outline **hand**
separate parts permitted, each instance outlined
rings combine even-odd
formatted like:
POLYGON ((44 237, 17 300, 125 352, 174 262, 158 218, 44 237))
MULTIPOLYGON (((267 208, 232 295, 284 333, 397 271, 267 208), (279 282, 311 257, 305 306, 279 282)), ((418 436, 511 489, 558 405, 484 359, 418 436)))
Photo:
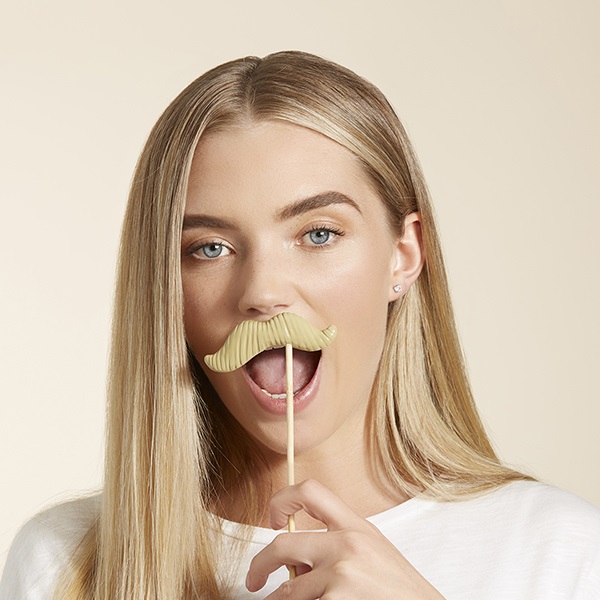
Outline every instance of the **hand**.
POLYGON ((297 577, 284 583, 264 600, 342 600, 373 598, 377 600, 439 600, 443 598, 411 565, 374 525, 360 517, 328 489, 313 480, 306 480, 300 484, 284 488, 273 496, 270 507, 271 526, 275 529, 282 529, 287 523, 287 517, 302 509, 327 526, 327 532, 299 532, 282 534, 256 555, 251 563, 246 582, 249 591, 258 591, 264 586, 270 574, 283 565, 295 565, 297 577))

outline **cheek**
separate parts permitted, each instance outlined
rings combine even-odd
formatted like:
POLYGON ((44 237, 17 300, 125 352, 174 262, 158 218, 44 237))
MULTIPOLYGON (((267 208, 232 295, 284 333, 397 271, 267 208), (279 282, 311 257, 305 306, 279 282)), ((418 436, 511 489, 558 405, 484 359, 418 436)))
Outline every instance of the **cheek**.
POLYGON ((212 352, 218 348, 218 341, 220 334, 218 325, 219 306, 223 306, 218 295, 206 293, 208 286, 199 286, 192 281, 183 279, 183 285, 184 323, 187 341, 196 357, 200 363, 204 355, 212 352))
POLYGON ((355 258, 351 264, 330 288, 330 297, 335 298, 331 319, 338 328, 338 337, 340 364, 340 374, 337 384, 346 388, 349 394, 357 393, 357 397, 361 398, 369 394, 382 352, 387 323, 390 277, 388 254, 381 253, 378 260, 371 254, 361 260, 355 258))
POLYGON ((388 304, 386 289, 376 281, 370 282, 364 279, 362 284, 346 291, 345 300, 341 302, 339 311, 340 327, 344 324, 344 329, 347 333, 348 343, 351 349, 352 357, 357 359, 356 362, 365 361, 369 363, 377 364, 381 353, 387 324, 388 304))
POLYGON ((362 314, 360 321, 369 320, 387 314, 390 282, 390 274, 388 265, 390 260, 387 254, 374 252, 372 253, 365 252, 354 254, 333 276, 325 278, 331 297, 335 297, 337 305, 343 314, 362 314))

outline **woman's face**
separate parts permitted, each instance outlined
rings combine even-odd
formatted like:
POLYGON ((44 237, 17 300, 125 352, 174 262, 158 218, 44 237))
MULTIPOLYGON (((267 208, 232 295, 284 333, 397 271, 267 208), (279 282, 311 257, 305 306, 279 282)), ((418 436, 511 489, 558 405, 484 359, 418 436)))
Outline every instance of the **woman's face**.
POLYGON ((204 356, 217 351, 235 326, 245 320, 265 321, 282 312, 296 313, 321 330, 333 323, 338 329, 336 340, 319 354, 295 353, 295 389, 301 388, 296 397, 295 435, 297 455, 319 449, 326 451, 343 448, 349 440, 362 438, 365 411, 383 347, 388 303, 399 295, 393 291, 401 258, 397 240, 388 223, 382 203, 353 154, 335 142, 308 129, 278 121, 269 121, 208 134, 201 139, 192 164, 186 205, 182 247, 182 271, 185 327, 188 343, 222 401, 239 423, 265 448, 285 455, 286 445, 285 400, 271 397, 284 391, 285 363, 282 350, 263 355, 248 366, 229 373, 214 373, 204 365, 204 356))

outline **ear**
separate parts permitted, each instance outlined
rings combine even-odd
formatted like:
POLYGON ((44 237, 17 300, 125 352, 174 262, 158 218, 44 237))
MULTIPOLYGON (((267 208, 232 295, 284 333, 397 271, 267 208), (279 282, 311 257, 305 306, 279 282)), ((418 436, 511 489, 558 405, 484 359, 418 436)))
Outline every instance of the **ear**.
POLYGON ((397 239, 395 246, 391 273, 392 283, 390 287, 389 302, 394 301, 404 294, 416 280, 420 273, 423 267, 425 259, 421 231, 421 222, 419 212, 412 212, 404 219, 404 233, 402 237, 397 239), (393 286, 400 286, 402 290, 396 291, 393 286))

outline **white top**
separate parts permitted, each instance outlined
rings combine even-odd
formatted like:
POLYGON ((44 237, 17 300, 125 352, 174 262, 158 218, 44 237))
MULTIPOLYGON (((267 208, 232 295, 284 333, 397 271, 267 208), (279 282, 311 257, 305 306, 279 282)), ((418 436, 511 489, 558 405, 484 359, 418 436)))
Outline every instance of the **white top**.
MULTIPOLYGON (((369 518, 421 573, 449 600, 563 599, 567 600, 600 599, 600 510, 572 494, 536 482, 516 482, 477 498, 456 502, 436 502, 417 497, 387 511, 369 518)), ((97 496, 60 505, 37 515, 21 529, 10 550, 0 588, 0 600, 49 600, 57 574, 67 561, 69 553, 97 513, 99 503, 97 496)), ((241 557, 233 558, 240 531, 238 524, 222 520, 223 547, 221 573, 238 566, 238 575, 232 597, 238 599, 263 598, 288 577, 284 567, 271 576, 266 587, 254 594, 247 593, 243 584, 250 559, 279 533, 267 529, 251 528, 252 540, 241 557)))

